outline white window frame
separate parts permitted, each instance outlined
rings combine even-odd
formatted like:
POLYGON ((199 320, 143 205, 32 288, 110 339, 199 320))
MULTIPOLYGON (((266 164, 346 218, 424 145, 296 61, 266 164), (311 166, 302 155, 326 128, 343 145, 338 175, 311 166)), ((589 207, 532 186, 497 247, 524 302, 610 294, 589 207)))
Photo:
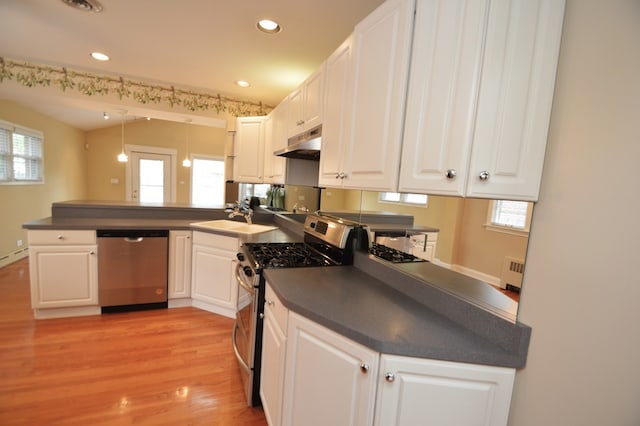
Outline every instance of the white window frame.
POLYGON ((518 201, 523 203, 527 203, 527 211, 525 220, 525 224, 523 228, 496 223, 494 219, 494 213, 497 207, 498 203, 509 200, 491 200, 489 203, 486 222, 484 226, 487 230, 521 236, 528 236, 529 234, 532 215, 533 207, 533 203, 524 201, 518 201))
POLYGON ((407 206, 424 208, 428 207, 428 195, 424 194, 401 193, 391 192, 379 192, 378 198, 380 203, 386 203, 396 205, 402 205, 407 206), (418 203, 409 201, 410 197, 414 195, 418 195, 426 197, 425 202, 423 203, 418 203), (396 201, 390 198, 391 193, 399 199, 396 201))
POLYGON ((26 128, 6 121, 0 120, 0 129, 4 130, 9 132, 9 152, 2 154, 0 152, 0 161, 6 162, 6 166, 8 173, 8 179, 0 179, 0 185, 37 185, 44 184, 44 136, 42 132, 37 130, 26 128), (13 165, 15 157, 22 157, 14 154, 14 150, 13 146, 14 142, 13 137, 14 133, 34 138, 39 141, 40 157, 24 157, 34 159, 39 162, 39 175, 34 179, 16 179, 15 177, 13 165))
MULTIPOLYGON (((221 189, 223 193, 223 200, 222 205, 224 205, 224 201, 226 198, 226 192, 225 194, 226 187, 224 184, 226 182, 224 178, 226 172, 226 166, 223 156, 215 156, 200 154, 195 154, 191 153, 189 157, 191 161, 190 180, 190 203, 193 204, 193 193, 195 185, 194 184, 194 176, 193 169, 195 162, 194 160, 202 160, 221 161, 225 169, 223 169, 223 185, 221 189)), ((206 206, 211 206, 208 204, 203 204, 206 206)))

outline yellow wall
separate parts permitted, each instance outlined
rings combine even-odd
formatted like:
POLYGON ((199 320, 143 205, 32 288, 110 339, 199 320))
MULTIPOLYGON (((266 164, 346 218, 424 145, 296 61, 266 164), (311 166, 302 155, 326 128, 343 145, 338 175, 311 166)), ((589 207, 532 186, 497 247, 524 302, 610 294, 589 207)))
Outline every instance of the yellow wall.
MULTIPOLYGON (((172 148, 177 149, 178 164, 177 169, 177 187, 176 202, 185 204, 190 202, 190 169, 182 167, 181 163, 186 154, 187 130, 189 141, 189 153, 223 157, 227 134, 225 129, 168 121, 139 119, 133 121, 129 120, 125 121, 124 140, 125 144, 150 146, 162 148, 172 148)), ((113 126, 87 132, 89 174, 88 179, 89 190, 88 197, 93 200, 107 200, 120 201, 125 200, 125 163, 117 162, 116 157, 121 150, 122 138, 121 124, 117 123, 113 126), (119 179, 117 184, 110 183, 112 178, 119 179)))
POLYGON ((0 256, 12 253, 18 249, 17 240, 22 239, 26 247, 27 244, 26 231, 22 229, 22 224, 28 221, 50 216, 52 202, 74 199, 83 199, 87 197, 87 153, 84 147, 85 143, 84 132, 23 107, 11 101, 0 99, 0 119, 42 132, 44 136, 44 184, 26 185, 0 185, 0 203, 2 207, 0 218, 0 256))
POLYGON ((524 260, 527 248, 528 237, 489 230, 485 227, 490 200, 476 199, 464 199, 462 212, 458 228, 459 237, 456 242, 453 263, 459 265, 497 277, 500 277, 504 258, 509 257, 524 260))

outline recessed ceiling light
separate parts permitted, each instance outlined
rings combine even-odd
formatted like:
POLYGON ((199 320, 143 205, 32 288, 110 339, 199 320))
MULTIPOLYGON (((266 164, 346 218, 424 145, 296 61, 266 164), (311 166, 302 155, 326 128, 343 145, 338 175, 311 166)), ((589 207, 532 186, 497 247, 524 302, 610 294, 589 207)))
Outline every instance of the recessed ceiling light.
POLYGON ((98 13, 102 11, 102 5, 96 0, 61 0, 66 4, 74 8, 84 11, 89 12, 98 13))
POLYGON ((91 55, 91 57, 99 61, 106 61, 110 60, 110 57, 107 55, 103 53, 99 52, 93 52, 89 55, 91 55))
POLYGON ((235 84, 241 87, 245 88, 250 86, 251 85, 247 82, 242 80, 239 80, 235 82, 235 84))
POLYGON ((258 21, 257 26, 261 31, 268 33, 279 33, 282 29, 278 23, 274 21, 266 19, 265 19, 258 21))

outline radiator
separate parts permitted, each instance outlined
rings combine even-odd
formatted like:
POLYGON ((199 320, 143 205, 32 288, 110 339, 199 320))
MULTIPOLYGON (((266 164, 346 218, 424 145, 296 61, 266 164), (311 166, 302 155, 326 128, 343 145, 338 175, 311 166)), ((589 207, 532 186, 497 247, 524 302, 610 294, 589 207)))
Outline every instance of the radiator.
POLYGON ((524 261, 522 260, 509 257, 505 257, 502 270, 500 286, 503 288, 510 289, 519 290, 522 285, 522 279, 524 268, 524 261))

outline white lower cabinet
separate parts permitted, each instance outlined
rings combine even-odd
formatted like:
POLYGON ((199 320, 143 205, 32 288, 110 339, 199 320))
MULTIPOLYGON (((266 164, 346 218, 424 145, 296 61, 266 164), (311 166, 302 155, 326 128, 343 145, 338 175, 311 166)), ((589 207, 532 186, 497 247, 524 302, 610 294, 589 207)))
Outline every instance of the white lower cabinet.
POLYGON ((195 231, 193 235, 192 258, 191 294, 193 306, 231 318, 235 318, 237 307, 237 285, 234 274, 236 261, 236 254, 238 250, 238 238, 195 231))
POLYGON ((262 363, 260 383, 260 395, 266 419, 269 425, 281 425, 282 402, 285 366, 288 311, 276 296, 267 282, 265 297, 264 322, 262 348, 262 363))
POLYGON ((287 311, 267 284, 260 393, 268 423, 272 426, 317 425, 351 425, 402 426, 406 425, 505 426, 507 422, 515 373, 516 369, 382 354, 349 339, 296 313, 287 311))
POLYGON ((171 299, 191 298, 191 264, 192 242, 192 232, 187 230, 182 231, 170 231, 169 238, 169 262, 168 269, 169 273, 168 280, 168 298, 171 299))
MULTIPOLYGON (((42 230, 37 231, 29 231, 29 260, 31 295, 32 308, 36 311, 49 308, 69 308, 93 306, 98 306, 98 263, 96 237, 96 231, 42 230)), ((36 312, 36 317, 43 317, 36 312)), ((74 315, 70 311, 67 315, 74 315)))
POLYGON ((491 426, 506 425, 507 423, 515 370, 510 368, 506 368, 386 355, 382 354, 380 364, 380 381, 377 395, 375 425, 394 425, 398 426, 419 425, 491 426))
POLYGON ((373 420, 378 353, 313 322, 295 313, 290 313, 288 323, 285 378, 282 413, 282 425, 371 425, 373 420))

